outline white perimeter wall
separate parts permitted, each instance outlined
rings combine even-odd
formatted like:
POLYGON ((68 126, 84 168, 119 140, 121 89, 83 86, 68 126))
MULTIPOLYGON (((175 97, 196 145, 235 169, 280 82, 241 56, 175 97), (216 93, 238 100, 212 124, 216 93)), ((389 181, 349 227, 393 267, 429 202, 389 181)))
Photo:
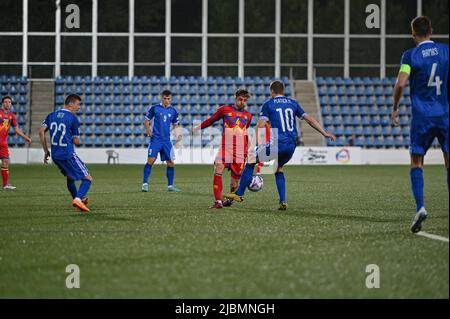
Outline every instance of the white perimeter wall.
MULTIPOLYGON (((291 165, 364 165, 366 164, 377 165, 409 164, 409 150, 367 150, 356 147, 298 147, 293 157, 289 163, 291 165)), ((147 148, 142 148, 138 149, 124 148, 79 148, 76 152, 84 162, 89 164, 96 163, 104 164, 107 163, 107 157, 106 150, 114 149, 119 155, 119 162, 122 164, 141 164, 145 163, 147 155, 147 148)), ((176 163, 183 164, 212 164, 217 150, 208 148, 204 149, 192 149, 184 148, 175 150, 176 163)), ((43 153, 42 149, 11 148, 10 152, 11 164, 43 163, 43 153)), ((425 158, 425 164, 443 164, 442 151, 434 149, 428 152, 425 158)), ((157 163, 161 163, 158 159, 157 163)))

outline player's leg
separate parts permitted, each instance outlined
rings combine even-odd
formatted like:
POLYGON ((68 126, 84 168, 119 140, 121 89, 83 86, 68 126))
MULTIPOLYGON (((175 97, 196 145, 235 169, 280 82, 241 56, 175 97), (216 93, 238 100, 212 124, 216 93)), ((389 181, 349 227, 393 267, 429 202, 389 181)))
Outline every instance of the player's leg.
POLYGON ((423 221, 427 218, 427 213, 424 206, 424 183, 423 170, 424 156, 431 145, 435 137, 437 137, 436 123, 431 120, 416 120, 413 118, 410 131, 411 140, 410 151, 411 163, 410 174, 411 186, 413 195, 416 205, 416 213, 410 229, 414 233, 415 233, 421 230, 423 221))
POLYGON ((217 159, 217 156, 214 165, 213 190, 215 202, 214 203, 210 208, 214 208, 218 209, 223 208, 222 196, 223 184, 222 176, 225 168, 225 164, 223 163, 221 159, 217 159))
POLYGON ((168 182, 168 189, 166 189, 170 192, 179 192, 180 190, 174 186, 175 164, 174 160, 175 160, 174 150, 173 147, 172 143, 169 141, 164 144, 164 145, 161 149, 161 154, 160 152, 161 159, 162 161, 166 161, 167 168, 166 169, 166 174, 168 182))
MULTIPOLYGON (((232 163, 228 165, 231 172, 230 177, 230 193, 234 193, 238 188, 239 186, 239 182, 243 172, 244 167, 244 163, 232 163)), ((232 199, 226 199, 222 202, 224 207, 228 207, 232 205, 233 201, 232 199)))
POLYGON ((277 152, 273 150, 271 144, 265 144, 267 145, 262 145, 254 150, 249 152, 248 156, 247 161, 241 175, 238 188, 236 192, 225 195, 225 198, 233 200, 237 202, 243 202, 243 196, 247 188, 252 182, 254 169, 260 158, 263 158, 263 162, 269 158, 274 158, 277 156, 277 152))
POLYGON ((148 181, 152 171, 152 167, 157 158, 158 153, 159 153, 162 146, 161 143, 157 142, 150 142, 150 143, 148 147, 148 155, 146 164, 144 166, 143 178, 142 187, 142 192, 148 192, 148 181))
POLYGON ((180 192, 180 189, 176 188, 174 185, 175 165, 174 161, 172 160, 167 160, 166 163, 167 166, 166 171, 166 175, 168 182, 168 186, 167 190, 170 192, 180 192))
POLYGON ((75 182, 75 180, 67 176, 67 187, 72 197, 72 199, 76 198, 78 191, 75 182))
POLYGON ((285 150, 281 150, 278 156, 278 162, 277 169, 275 173, 275 178, 277 189, 279 196, 279 210, 286 210, 288 207, 286 197, 286 184, 285 177, 283 169, 284 165, 289 162, 293 155, 295 151, 295 145, 289 147, 285 150))
POLYGON ((1 169, 2 181, 2 185, 3 189, 8 189, 12 190, 17 188, 9 184, 9 150, 7 146, 0 146, 0 159, 2 162, 1 169))
POLYGON ((282 166, 278 166, 278 167, 275 173, 275 178, 277 189, 279 196, 279 210, 286 210, 287 208, 286 193, 285 178, 282 166))
POLYGON ((2 164, 1 166, 2 184, 3 189, 7 189, 9 180, 9 172, 8 163, 9 163, 8 159, 1 159, 2 164))
POLYGON ((147 160, 146 164, 144 166, 143 182, 142 187, 142 191, 144 192, 148 192, 148 181, 151 174, 152 168, 153 165, 156 160, 156 157, 148 157, 147 160))
POLYGON ((87 194, 92 184, 93 179, 83 161, 75 154, 70 161, 71 166, 68 172, 68 176, 74 180, 81 180, 81 183, 75 198, 72 202, 73 205, 83 211, 87 212, 91 211, 86 207, 87 198, 87 194))
POLYGON ((423 166, 423 162, 424 156, 419 154, 411 154, 411 162, 410 175, 412 190, 416 205, 416 213, 424 206, 424 189, 423 166))
MULTIPOLYGON (((86 175, 82 180, 79 189, 75 198, 73 199, 75 200, 79 199, 84 205, 87 205, 89 201, 87 194, 92 184, 93 179, 91 175, 86 175)), ((87 210, 81 209, 85 211, 87 210)))

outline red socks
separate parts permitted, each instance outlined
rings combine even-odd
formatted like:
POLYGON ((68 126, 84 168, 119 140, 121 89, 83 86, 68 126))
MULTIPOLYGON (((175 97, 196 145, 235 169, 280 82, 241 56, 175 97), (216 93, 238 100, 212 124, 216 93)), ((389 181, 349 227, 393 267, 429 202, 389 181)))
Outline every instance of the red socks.
POLYGON ((214 174, 213 184, 213 188, 214 196, 216 201, 222 200, 222 188, 223 190, 222 175, 220 174, 214 174))
POLYGON ((3 168, 2 166, 1 171, 1 172, 3 183, 3 187, 7 185, 8 184, 8 180, 9 174, 8 168, 3 168))

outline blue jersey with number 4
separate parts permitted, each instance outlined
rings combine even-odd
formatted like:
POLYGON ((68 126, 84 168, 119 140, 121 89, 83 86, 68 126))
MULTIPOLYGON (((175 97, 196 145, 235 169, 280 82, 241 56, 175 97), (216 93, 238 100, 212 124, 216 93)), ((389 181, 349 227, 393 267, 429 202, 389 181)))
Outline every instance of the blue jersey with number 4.
POLYGON ((62 109, 51 113, 47 116, 42 125, 42 126, 47 128, 50 132, 51 154, 53 159, 62 160, 66 160, 72 158, 74 151, 73 137, 80 137, 79 128, 80 124, 76 116, 67 109, 62 109))
POLYGON ((268 100, 262 105, 260 113, 259 112, 260 119, 268 120, 271 128, 271 140, 275 140, 278 139, 278 145, 282 146, 285 145, 296 145, 297 131, 295 118, 296 116, 301 119, 305 116, 305 112, 296 100, 282 96, 278 96, 268 100))
POLYGON ((449 54, 448 45, 436 43, 432 41, 424 41, 415 47, 406 51, 403 55, 401 61, 402 67, 401 71, 410 72, 410 92, 413 118, 423 118, 448 116, 448 108, 449 108, 447 91, 449 60, 449 54))

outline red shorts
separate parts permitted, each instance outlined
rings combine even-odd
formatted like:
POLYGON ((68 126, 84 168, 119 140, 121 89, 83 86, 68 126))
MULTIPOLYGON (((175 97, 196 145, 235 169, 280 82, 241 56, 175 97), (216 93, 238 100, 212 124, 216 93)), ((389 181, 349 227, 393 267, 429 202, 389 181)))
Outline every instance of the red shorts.
POLYGON ((9 159, 9 150, 8 145, 0 145, 0 160, 7 159, 9 159))
POLYGON ((247 154, 240 154, 236 156, 236 154, 233 158, 233 154, 228 152, 223 152, 221 149, 217 154, 215 159, 215 163, 220 163, 224 164, 225 168, 226 168, 231 171, 231 177, 234 179, 240 179, 241 176, 245 165, 246 157, 247 159, 247 154))

